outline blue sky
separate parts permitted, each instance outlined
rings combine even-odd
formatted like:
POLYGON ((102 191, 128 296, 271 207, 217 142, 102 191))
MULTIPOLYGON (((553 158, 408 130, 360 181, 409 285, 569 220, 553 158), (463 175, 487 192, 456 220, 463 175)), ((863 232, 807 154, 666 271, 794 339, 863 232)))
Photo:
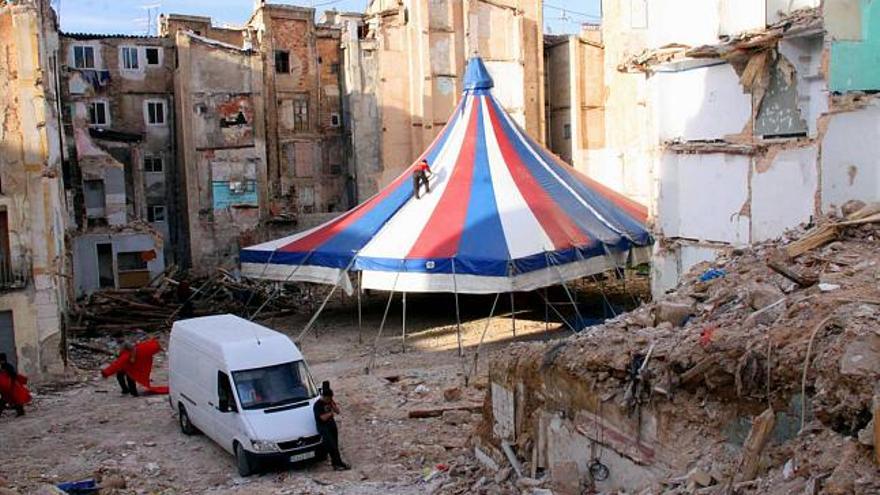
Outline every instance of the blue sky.
MULTIPOLYGON (((248 17, 253 7, 253 0, 52 0, 52 4, 60 11, 62 31, 71 32, 111 33, 124 34, 142 34, 146 32, 148 12, 153 12, 152 26, 155 31, 155 14, 159 12, 203 15, 212 17, 217 24, 242 24, 248 17)), ((558 34, 577 31, 581 22, 594 22, 598 20, 599 0, 550 0, 544 3, 545 30, 558 34)), ((319 12, 332 8, 349 11, 363 11, 369 0, 302 0, 298 1, 272 0, 272 3, 287 3, 315 7, 319 12)))

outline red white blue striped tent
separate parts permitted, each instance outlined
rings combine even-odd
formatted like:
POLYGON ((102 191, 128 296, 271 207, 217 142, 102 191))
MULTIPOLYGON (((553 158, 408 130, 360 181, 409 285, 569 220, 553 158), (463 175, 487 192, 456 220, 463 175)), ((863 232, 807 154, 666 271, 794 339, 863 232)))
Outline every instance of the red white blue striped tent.
POLYGON ((506 113, 492 93, 493 81, 480 58, 471 58, 466 72, 463 96, 453 115, 430 147, 405 172, 376 195, 336 219, 308 231, 241 250, 240 259, 244 276, 281 281, 302 281, 339 284, 350 292, 349 272, 361 271, 363 288, 403 292, 492 293, 533 290, 619 267, 629 262, 647 260, 652 239, 646 227, 647 209, 580 174, 531 139, 506 113), (431 192, 418 200, 413 197, 412 169, 424 157, 432 168, 431 192))

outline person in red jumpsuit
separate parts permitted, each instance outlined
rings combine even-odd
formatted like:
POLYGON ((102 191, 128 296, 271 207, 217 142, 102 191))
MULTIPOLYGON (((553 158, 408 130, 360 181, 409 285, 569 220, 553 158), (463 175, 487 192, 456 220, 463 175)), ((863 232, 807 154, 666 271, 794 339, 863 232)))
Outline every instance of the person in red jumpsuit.
POLYGON ((32 399, 31 395, 26 386, 27 382, 27 378, 23 375, 17 373, 15 366, 9 363, 5 353, 0 353, 0 415, 4 411, 7 405, 12 407, 16 412, 17 416, 21 416, 25 414, 24 405, 28 404, 32 399))
POLYGON ((428 175, 432 173, 429 165, 426 159, 422 159, 415 167, 413 171, 413 193, 415 198, 419 200, 420 196, 419 193, 421 184, 424 184, 426 193, 430 193, 430 188, 428 179, 428 175))
POLYGON ((161 350, 161 346, 157 339, 149 339, 133 346, 123 344, 119 357, 100 372, 105 379, 115 374, 123 393, 138 397, 137 384, 139 384, 148 391, 155 394, 168 394, 168 386, 153 385, 150 378, 154 355, 161 350))

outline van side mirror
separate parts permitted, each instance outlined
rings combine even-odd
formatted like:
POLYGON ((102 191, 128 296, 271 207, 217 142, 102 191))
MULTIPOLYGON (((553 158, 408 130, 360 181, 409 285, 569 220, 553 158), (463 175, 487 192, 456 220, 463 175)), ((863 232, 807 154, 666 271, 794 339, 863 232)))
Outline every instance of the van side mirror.
POLYGON ((233 412, 237 412, 235 405, 230 403, 229 399, 222 399, 219 401, 218 410, 224 413, 233 412))

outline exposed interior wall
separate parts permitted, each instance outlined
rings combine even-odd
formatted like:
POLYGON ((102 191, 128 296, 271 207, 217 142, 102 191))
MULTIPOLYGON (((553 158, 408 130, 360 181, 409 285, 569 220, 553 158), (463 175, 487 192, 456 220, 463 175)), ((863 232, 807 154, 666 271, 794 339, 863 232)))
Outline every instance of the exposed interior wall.
POLYGON ((834 20, 832 26, 832 37, 836 33, 839 37, 831 42, 829 87, 833 91, 871 91, 880 89, 880 4, 871 0, 859 0, 858 11, 851 2, 845 1, 840 5, 831 8, 830 15, 834 20), (861 25, 861 33, 852 32, 848 25, 861 25))
POLYGON ((34 1, 0 5, 0 88, 0 171, 0 211, 5 211, 8 220, 10 269, 15 276, 13 281, 6 275, 0 295, 0 311, 11 311, 16 348, 15 355, 19 370, 37 380, 49 373, 59 372, 63 365, 60 352, 64 310, 66 306, 65 277, 68 271, 65 255, 64 225, 66 217, 66 203, 62 188, 61 147, 59 136, 59 119, 56 106, 55 65, 58 49, 56 19, 47 1, 34 1))
POLYGON ((182 164, 183 197, 184 209, 189 227, 187 242, 192 267, 195 273, 208 273, 216 267, 234 264, 241 244, 240 238, 257 227, 267 206, 267 187, 264 107, 261 58, 259 54, 182 32, 177 32, 178 65, 175 74, 175 89, 177 108, 178 161, 182 164))
POLYGON ((78 295, 86 295, 105 287, 101 282, 102 268, 101 264, 103 260, 98 251, 98 245, 110 245, 110 272, 115 286, 128 288, 145 280, 150 281, 162 274, 165 268, 164 254, 160 243, 157 250, 157 240, 153 235, 142 233, 111 233, 103 234, 92 233, 79 236, 73 241, 74 277, 75 290, 78 295), (143 268, 139 267, 124 266, 120 255, 139 256, 143 262, 143 268))

